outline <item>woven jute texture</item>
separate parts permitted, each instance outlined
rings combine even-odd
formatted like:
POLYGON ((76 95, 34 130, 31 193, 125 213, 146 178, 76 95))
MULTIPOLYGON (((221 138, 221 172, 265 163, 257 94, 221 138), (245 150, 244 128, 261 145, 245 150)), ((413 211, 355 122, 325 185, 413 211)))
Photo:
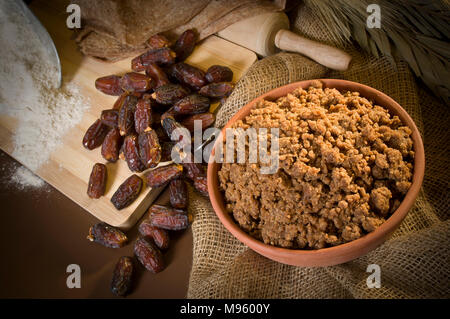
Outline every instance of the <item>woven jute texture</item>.
MULTIPOLYGON (((193 298, 450 298, 450 228, 449 211, 450 207, 449 184, 450 179, 449 124, 450 114, 446 106, 423 90, 421 85, 415 81, 406 63, 399 61, 395 67, 385 58, 376 58, 364 54, 355 48, 345 48, 353 57, 351 68, 344 72, 332 72, 308 59, 296 54, 281 53, 258 61, 238 83, 233 93, 217 114, 217 126, 221 127, 247 102, 271 89, 296 81, 318 78, 339 78, 359 82, 373 87, 389 95, 402 105, 413 118, 420 130, 425 144, 426 168, 424 183, 416 202, 399 228, 383 245, 366 255, 350 262, 336 266, 315 268, 293 267, 272 261, 254 252, 234 238, 223 226, 215 214, 208 200, 192 193, 190 209, 196 218, 192 226, 193 236, 193 264, 187 297, 193 298), (368 288, 366 280, 369 275, 366 271, 369 264, 378 264, 381 270, 381 288, 368 288)), ((292 30, 308 37, 333 44, 327 36, 326 26, 321 26, 307 8, 300 8, 293 16, 292 30)))
POLYGON ((198 31, 200 40, 225 28, 229 25, 242 19, 267 12, 280 11, 285 7, 286 0, 147 0, 71 0, 71 2, 80 6, 83 24, 83 28, 75 31, 75 39, 81 52, 85 55, 110 62, 121 60, 128 57, 133 57, 147 50, 148 46, 146 42, 152 34, 163 33, 171 40, 175 40, 181 33, 188 29, 193 28, 198 31))

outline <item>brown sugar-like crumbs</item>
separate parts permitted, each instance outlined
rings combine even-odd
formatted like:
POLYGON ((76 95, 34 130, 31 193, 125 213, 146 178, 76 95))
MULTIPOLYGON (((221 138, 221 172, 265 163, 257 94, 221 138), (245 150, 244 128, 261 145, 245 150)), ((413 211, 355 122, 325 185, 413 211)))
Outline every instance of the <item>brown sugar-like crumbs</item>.
POLYGON ((220 186, 224 192, 228 210, 243 230, 266 243, 281 247, 303 249, 317 249, 337 245, 357 239, 379 227, 397 208, 411 185, 414 153, 412 149, 411 130, 401 122, 397 116, 391 116, 385 108, 375 105, 355 92, 340 92, 336 89, 322 88, 322 83, 318 82, 306 90, 299 88, 291 93, 272 102, 262 99, 243 121, 236 122, 232 127, 279 128, 279 170, 274 174, 260 174, 260 165, 250 164, 224 163, 219 173, 220 186))

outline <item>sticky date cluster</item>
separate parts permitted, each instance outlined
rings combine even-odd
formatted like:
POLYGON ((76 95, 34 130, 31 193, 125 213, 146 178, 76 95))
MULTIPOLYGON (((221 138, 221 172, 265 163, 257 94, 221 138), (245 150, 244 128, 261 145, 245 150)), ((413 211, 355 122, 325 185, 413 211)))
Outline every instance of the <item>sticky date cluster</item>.
MULTIPOLYGON (((192 221, 192 216, 187 212, 188 196, 186 180, 190 181, 196 190, 208 197, 204 164, 194 163, 158 165, 163 162, 170 162, 174 144, 181 141, 171 135, 176 128, 185 128, 192 133, 195 120, 200 120, 202 129, 211 126, 215 120, 214 114, 209 111, 211 103, 216 100, 223 102, 233 89, 233 72, 226 66, 214 65, 205 71, 183 61, 193 52, 198 34, 193 30, 186 30, 173 45, 161 34, 153 36, 147 41, 148 51, 132 59, 131 64, 132 71, 122 75, 110 75, 98 78, 95 82, 95 87, 101 92, 118 97, 111 109, 103 110, 98 118, 87 130, 83 138, 84 147, 91 150, 101 146, 101 156, 108 162, 115 162, 120 159, 125 160, 132 174, 120 185, 111 198, 114 209, 120 210, 132 204, 139 195, 144 186, 157 187, 169 186, 170 206, 153 205, 149 208, 146 216, 139 226, 140 237, 134 242, 134 256, 148 270, 154 273, 161 272, 165 268, 163 251, 169 248, 169 232, 186 229, 192 221), (144 172, 141 177, 135 174, 144 172)), ((111 285, 111 289, 114 294, 122 296, 128 294, 131 289, 135 263, 132 258, 124 256, 120 258, 115 268, 111 285)), ((122 231, 104 223, 99 223, 90 228, 88 239, 108 247, 117 248, 123 247, 129 240, 122 231)), ((98 198, 104 195, 107 181, 107 166, 101 163, 96 163, 93 168, 89 180, 87 193, 90 198, 98 198)))

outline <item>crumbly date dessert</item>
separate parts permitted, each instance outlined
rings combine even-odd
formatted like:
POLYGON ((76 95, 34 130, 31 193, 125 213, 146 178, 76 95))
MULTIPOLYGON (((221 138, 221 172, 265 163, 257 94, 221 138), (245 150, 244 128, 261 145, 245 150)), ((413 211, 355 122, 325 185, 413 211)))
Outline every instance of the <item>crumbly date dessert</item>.
POLYGON ((322 84, 318 81, 306 90, 299 88, 289 94, 274 101, 261 100, 243 121, 237 121, 233 127, 250 128, 279 128, 279 170, 274 174, 260 175, 260 164, 250 164, 224 163, 219 173, 220 185, 224 192, 228 210, 243 230, 267 244, 281 247, 307 249, 317 249, 353 241, 375 230, 396 210, 411 185, 414 155, 410 129, 402 123, 398 117, 390 114, 387 109, 374 104, 356 92, 340 92, 336 89, 322 88, 322 84))

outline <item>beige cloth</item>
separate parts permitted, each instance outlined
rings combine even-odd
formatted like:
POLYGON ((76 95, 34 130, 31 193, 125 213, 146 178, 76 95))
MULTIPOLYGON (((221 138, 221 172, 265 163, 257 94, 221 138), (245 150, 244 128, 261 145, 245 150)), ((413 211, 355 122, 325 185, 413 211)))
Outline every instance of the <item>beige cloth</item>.
MULTIPOLYGON (((331 267, 312 268, 296 267, 275 262, 259 255, 242 244, 227 231, 216 216, 208 200, 196 194, 191 194, 190 210, 196 215, 192 226, 193 236, 193 264, 187 298, 432 298, 450 298, 450 223, 449 218, 450 198, 448 194, 450 177, 449 142, 450 136, 448 127, 450 114, 445 105, 441 104, 417 84, 406 63, 398 62, 397 67, 392 66, 386 58, 377 58, 363 54, 355 48, 345 48, 354 56, 351 68, 344 72, 330 71, 306 58, 295 54, 280 53, 257 62, 238 83, 233 93, 217 114, 217 126, 222 127, 233 114, 249 101, 269 90, 291 82, 317 78, 340 78, 363 83, 385 92, 402 105, 414 119, 423 136, 427 163, 424 183, 416 202, 399 228, 388 241, 372 252, 351 262, 331 267), (369 275, 366 271, 368 264, 378 264, 381 268, 381 288, 367 288, 366 280, 369 275)), ((312 18, 306 7, 301 9, 294 16, 293 30, 314 39, 330 43, 326 28, 312 18)))

